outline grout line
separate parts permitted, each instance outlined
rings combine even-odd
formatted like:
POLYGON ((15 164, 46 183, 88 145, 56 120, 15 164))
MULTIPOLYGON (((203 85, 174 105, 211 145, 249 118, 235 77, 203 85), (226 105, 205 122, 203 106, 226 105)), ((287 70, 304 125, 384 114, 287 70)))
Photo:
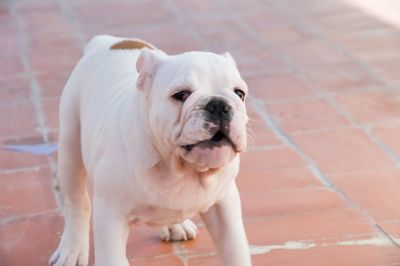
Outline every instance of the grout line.
POLYGON ((18 42, 17 40, 18 45, 17 52, 18 50, 18 55, 24 67, 24 71, 28 73, 28 78, 31 90, 31 100, 34 105, 36 114, 36 118, 39 125, 37 129, 42 136, 45 142, 48 144, 48 133, 49 129, 46 125, 46 121, 45 114, 43 108, 43 103, 41 95, 41 89, 33 73, 33 69, 28 59, 27 53, 28 47, 27 48, 28 42, 27 35, 25 31, 25 25, 23 20, 19 12, 15 2, 10 2, 10 10, 15 22, 17 28, 18 36, 17 34, 18 42))
MULTIPOLYGON (((31 64, 29 61, 27 54, 28 54, 29 40, 26 36, 27 36, 25 26, 26 28, 25 22, 21 16, 18 10, 17 4, 15 2, 11 1, 9 5, 10 10, 12 14, 16 24, 18 33, 17 37, 18 39, 18 54, 24 66, 24 68, 27 73, 31 89, 31 100, 34 105, 36 114, 36 118, 39 125, 37 129, 42 136, 45 143, 50 145, 49 134, 52 130, 46 126, 46 116, 43 107, 43 99, 41 93, 41 88, 37 81, 31 64)), ((52 171, 55 172, 56 170, 56 164, 53 159, 51 155, 47 155, 52 171)), ((55 193, 55 197, 57 206, 61 206, 60 203, 60 195, 57 193, 55 193)), ((53 178, 53 186, 57 187, 57 182, 56 178, 53 178)))
POLYGON ((296 73, 295 69, 288 58, 277 51, 276 50, 273 46, 265 42, 260 40, 258 37, 259 36, 257 32, 256 32, 244 22, 234 14, 226 4, 224 1, 224 3, 220 2, 222 8, 226 9, 227 14, 237 26, 241 28, 245 33, 246 34, 262 48, 267 50, 272 55, 282 60, 286 67, 287 66, 290 73, 296 73))
POLYGON ((61 8, 62 14, 63 15, 65 20, 70 24, 73 30, 75 37, 76 40, 83 53, 85 47, 87 43, 85 36, 82 32, 81 28, 75 15, 72 10, 68 1, 62 0, 56 0, 61 8))
POLYGON ((192 253, 187 255, 188 259, 202 257, 209 257, 216 256, 219 254, 216 252, 207 252, 205 253, 192 253))
POLYGON ((172 252, 173 253, 167 253, 152 255, 145 256, 133 257, 129 259, 130 261, 134 262, 141 261, 145 261, 155 259, 166 258, 172 256, 176 256, 176 253, 172 252))
POLYGON ((303 135, 315 133, 322 133, 342 131, 352 129, 360 129, 362 128, 358 125, 349 125, 347 126, 328 127, 322 128, 310 129, 298 130, 290 132, 291 135, 294 136, 299 135, 303 135))
POLYGON ((175 255, 182 263, 184 266, 188 266, 188 260, 184 250, 181 246, 181 242, 172 242, 173 247, 175 255))
MULTIPOLYGON (((284 213, 266 214, 262 216, 253 216, 245 217, 243 218, 245 225, 246 223, 247 222, 268 221, 272 221, 282 219, 293 219, 301 217, 316 216, 320 216, 328 214, 334 212, 352 210, 354 209, 348 206, 344 207, 338 206, 340 207, 335 207, 328 209, 324 209, 308 211, 307 210, 299 212, 290 212, 284 213)), ((362 233, 364 234, 356 234, 359 235, 366 235, 366 233, 362 233)), ((336 236, 332 237, 328 237, 329 238, 335 238, 336 236)), ((327 237, 326 237, 322 239, 326 239, 327 237)), ((370 235, 370 233, 367 234, 370 235)))
POLYGON ((0 175, 9 175, 17 173, 30 172, 34 171, 35 172, 40 171, 40 170, 51 166, 46 164, 40 164, 42 165, 37 165, 30 167, 17 168, 9 169, 1 169, 0 171, 0 175))
MULTIPOLYGON (((70 24, 72 28, 74 33, 75 39, 83 54, 83 52, 87 42, 85 36, 82 32, 81 28, 75 15, 72 10, 68 1, 62 0, 57 0, 58 5, 60 6, 62 15, 66 21, 70 24)), ((59 182, 57 178, 57 161, 56 163, 50 155, 49 158, 51 168, 53 175, 53 190, 59 211, 63 209, 63 202, 61 193, 59 187, 59 182)), ((50 132, 51 130, 47 131, 50 132)))
MULTIPOLYGON (((321 93, 319 92, 316 93, 308 96, 291 97, 287 98, 269 99, 262 99, 263 101, 264 102, 270 105, 277 105, 281 104, 297 102, 301 102, 305 101, 321 99, 323 98, 321 93)), ((255 98, 258 98, 254 96, 252 96, 255 98)))
POLYGON ((336 100, 329 95, 325 93, 322 92, 321 95, 322 97, 325 101, 327 103, 334 109, 343 117, 349 122, 351 126, 360 126, 357 122, 343 106, 339 104, 336 100))
POLYGON ((382 141, 372 132, 371 127, 366 126, 362 125, 361 127, 365 133, 373 143, 374 143, 395 163, 397 167, 400 167, 400 155, 399 155, 393 150, 389 147, 382 141))
POLYGON ((378 224, 376 224, 376 227, 381 233, 382 234, 390 240, 396 247, 400 248, 400 240, 399 238, 395 238, 393 237, 389 234, 378 224))
MULTIPOLYGON (((309 185, 307 186, 300 187, 294 188, 280 188, 272 190, 267 191, 269 190, 264 191, 263 195, 265 196, 269 194, 273 194, 277 192, 282 193, 287 193, 297 191, 310 191, 308 192, 317 191, 323 191, 329 188, 326 187, 328 186, 314 185, 309 185)), ((245 195, 250 193, 242 192, 241 194, 245 195)))
POLYGON ((389 219, 391 220, 386 220, 382 223, 387 224, 391 224, 395 223, 396 224, 400 223, 400 219, 389 219))
POLYGON ((3 218, 0 219, 0 225, 3 226, 8 224, 12 222, 16 222, 34 218, 41 216, 49 215, 53 214, 57 215, 59 213, 57 209, 51 209, 53 210, 49 210, 32 214, 24 215, 16 215, 10 216, 3 218))
POLYGON ((345 174, 356 174, 365 173, 369 173, 372 171, 383 171, 394 170, 398 170, 399 168, 398 166, 392 165, 394 166, 376 167, 366 169, 347 171, 337 172, 329 173, 329 176, 342 176, 345 174))
MULTIPOLYGON (((356 235, 351 235, 339 237, 317 238, 319 239, 301 240, 287 241, 283 243, 272 244, 262 245, 254 245, 250 244, 250 249, 251 255, 257 255, 270 253, 274 250, 285 250, 289 251, 294 250, 302 250, 316 248, 320 247, 322 248, 333 247, 364 246, 385 247, 389 247, 394 244, 385 237, 381 235, 365 234, 354 234, 356 235)), ((187 259, 196 258, 217 256, 217 252, 206 252, 204 253, 193 253, 187 254, 187 259)))
POLYGON ((241 74, 244 79, 248 79, 261 77, 266 76, 284 74, 294 74, 292 73, 294 72, 289 69, 281 69, 279 68, 275 70, 272 69, 266 70, 263 69, 251 70, 240 71, 244 73, 241 73, 241 74))
POLYGON ((367 137, 387 155, 397 166, 400 166, 400 157, 392 150, 385 144, 372 132, 371 127, 368 126, 360 123, 356 121, 346 108, 339 103, 333 98, 326 94, 323 94, 323 97, 326 101, 329 104, 344 117, 348 120, 348 121, 353 127, 361 129, 367 137))
POLYGON ((336 247, 359 246, 389 247, 394 244, 385 237, 381 236, 374 236, 364 239, 357 239, 345 241, 327 242, 320 243, 313 241, 288 241, 284 243, 280 244, 266 245, 265 246, 261 245, 250 245, 251 249, 251 252, 253 255, 270 253, 274 250, 302 250, 315 248, 320 247, 324 248, 329 247, 336 247))
MULTIPOLYGON (((135 257, 130 258, 130 261, 134 262, 141 261, 146 261, 156 259, 160 259, 169 257, 173 256, 178 258, 182 263, 184 266, 188 266, 187 256, 183 250, 180 247, 181 242, 176 242, 171 241, 171 242, 167 243, 173 246, 173 250, 171 253, 159 254, 145 256, 141 256, 135 257)), ((162 242, 161 239, 160 242, 162 242)))

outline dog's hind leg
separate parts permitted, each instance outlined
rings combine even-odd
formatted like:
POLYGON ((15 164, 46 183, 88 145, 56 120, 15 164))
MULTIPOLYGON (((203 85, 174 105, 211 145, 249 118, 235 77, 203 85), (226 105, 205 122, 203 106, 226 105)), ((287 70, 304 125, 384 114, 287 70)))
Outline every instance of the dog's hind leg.
POLYGON ((159 232, 160 239, 167 242, 172 241, 180 241, 194 239, 196 236, 198 232, 197 227, 191 220, 187 219, 181 223, 164 226, 159 232))
POLYGON ((58 164, 57 176, 59 183, 63 203, 64 221, 64 230, 58 247, 52 256, 49 261, 49 265, 69 265, 73 266, 78 265, 88 265, 89 243, 89 236, 91 205, 86 187, 87 179, 83 164, 81 150, 80 127, 79 111, 77 98, 73 88, 65 88, 60 105, 60 118, 58 164))

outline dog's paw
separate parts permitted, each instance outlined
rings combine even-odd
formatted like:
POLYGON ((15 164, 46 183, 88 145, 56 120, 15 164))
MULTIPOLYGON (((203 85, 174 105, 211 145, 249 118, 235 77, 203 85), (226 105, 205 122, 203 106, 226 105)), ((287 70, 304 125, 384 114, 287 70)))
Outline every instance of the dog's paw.
POLYGON ((68 231, 64 232, 58 247, 49 260, 49 265, 54 266, 87 266, 89 258, 88 259, 89 253, 89 243, 88 239, 81 239, 86 237, 81 236, 77 238, 71 237, 68 232, 68 231))
POLYGON ((182 223, 165 226, 160 230, 159 235, 160 235, 160 239, 167 242, 172 241, 179 241, 186 240, 195 239, 196 236, 198 232, 197 227, 191 220, 188 219, 183 222, 182 223))

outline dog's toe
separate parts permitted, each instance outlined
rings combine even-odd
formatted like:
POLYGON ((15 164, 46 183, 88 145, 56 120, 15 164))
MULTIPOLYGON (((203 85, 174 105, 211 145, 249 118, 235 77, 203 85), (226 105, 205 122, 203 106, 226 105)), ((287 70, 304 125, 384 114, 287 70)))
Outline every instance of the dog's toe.
POLYGON ((160 230, 159 235, 160 235, 160 239, 164 241, 181 241, 185 240, 194 239, 196 236, 198 231, 197 230, 197 226, 190 220, 186 220, 183 222, 178 224, 174 224, 166 226, 165 226, 160 230))
POLYGON ((57 249, 53 254, 49 260, 49 265, 52 266, 88 266, 88 260, 89 250, 88 241, 71 241, 67 230, 67 234, 63 236, 57 249))
POLYGON ((60 253, 58 249, 53 253, 53 254, 49 260, 48 263, 50 266, 55 265, 58 260, 60 257, 60 253))

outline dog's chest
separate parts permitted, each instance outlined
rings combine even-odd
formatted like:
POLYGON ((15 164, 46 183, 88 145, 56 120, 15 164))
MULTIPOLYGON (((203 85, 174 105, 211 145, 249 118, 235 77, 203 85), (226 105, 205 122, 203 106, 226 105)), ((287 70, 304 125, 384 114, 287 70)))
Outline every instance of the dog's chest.
POLYGON ((231 177, 219 176, 213 176, 211 180, 207 180, 207 184, 201 184, 200 180, 192 179, 185 179, 179 182, 158 182, 150 183, 145 187, 152 188, 143 194, 144 197, 132 208, 130 214, 131 222, 142 222, 153 226, 177 223, 189 218, 200 212, 204 212, 218 200, 219 200, 231 183, 231 177))
POLYGON ((183 210, 170 209, 166 208, 152 206, 143 204, 135 207, 132 211, 130 217, 130 223, 134 224, 139 223, 144 223, 150 226, 163 226, 163 225, 179 223, 187 219, 191 218, 197 213, 202 210, 196 208, 183 210))

